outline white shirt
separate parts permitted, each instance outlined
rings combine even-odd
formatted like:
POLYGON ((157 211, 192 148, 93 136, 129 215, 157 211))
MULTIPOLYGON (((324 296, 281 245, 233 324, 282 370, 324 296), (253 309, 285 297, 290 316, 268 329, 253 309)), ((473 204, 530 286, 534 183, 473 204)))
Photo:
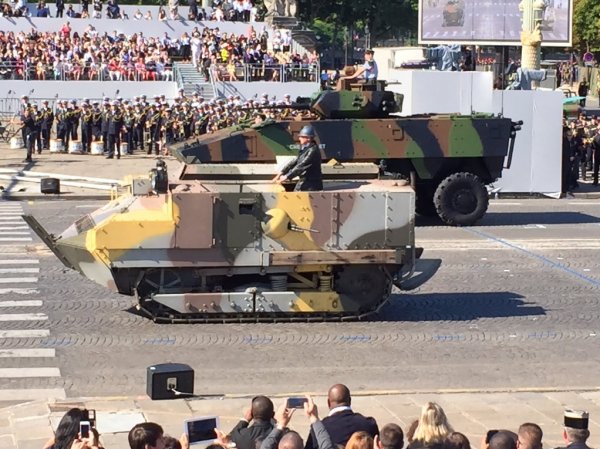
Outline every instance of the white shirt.
POLYGON ((338 413, 344 411, 352 411, 352 408, 349 406, 337 406, 339 407, 335 407, 329 411, 328 416, 332 416, 333 414, 338 413))
POLYGON ((363 66, 365 70, 364 73, 364 78, 367 80, 373 79, 377 79, 378 77, 378 68, 376 63, 373 59, 372 61, 365 61, 364 65, 363 66))

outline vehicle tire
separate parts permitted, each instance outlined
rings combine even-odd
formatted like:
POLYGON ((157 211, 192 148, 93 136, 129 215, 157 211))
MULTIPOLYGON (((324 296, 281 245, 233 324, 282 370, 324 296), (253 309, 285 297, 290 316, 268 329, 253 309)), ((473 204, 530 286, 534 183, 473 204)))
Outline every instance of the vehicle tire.
POLYGON ((489 200, 487 189, 479 177, 469 172, 458 172, 450 175, 439 183, 434 195, 434 203, 438 215, 444 223, 453 226, 469 226, 475 224, 487 211, 489 200))

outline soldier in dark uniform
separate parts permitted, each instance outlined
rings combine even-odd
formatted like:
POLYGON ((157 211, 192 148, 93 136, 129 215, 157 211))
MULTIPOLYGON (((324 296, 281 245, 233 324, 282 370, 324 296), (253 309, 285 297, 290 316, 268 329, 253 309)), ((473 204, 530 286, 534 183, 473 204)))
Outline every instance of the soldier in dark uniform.
POLYGON ((82 133, 82 151, 85 153, 89 153, 91 150, 91 145, 93 133, 92 129, 93 127, 93 112, 87 103, 83 103, 82 106, 81 119, 82 125, 81 129, 82 133))
POLYGON ((125 131, 124 139, 127 143, 127 154, 133 154, 134 148, 134 126, 135 118, 133 110, 131 104, 128 104, 123 115, 123 124, 125 131))
POLYGON ((146 154, 152 154, 153 150, 158 155, 158 143, 160 140, 160 116, 161 114, 157 107, 153 104, 151 106, 146 118, 146 126, 149 131, 150 137, 148 149, 146 154))
POLYGON ((64 120, 65 132, 63 140, 64 145, 67 150, 69 147, 69 143, 72 138, 73 129, 74 113, 73 102, 72 101, 68 102, 64 102, 66 105, 66 110, 63 116, 64 120))
POLYGON ((67 112, 66 105, 66 101, 59 101, 58 106, 56 110, 56 129, 57 139, 61 140, 65 149, 67 148, 65 145, 67 131, 66 116, 67 112))
POLYGON ((299 180, 295 187, 294 191, 317 191, 323 189, 321 166, 321 155, 320 150, 315 141, 315 133, 314 128, 310 125, 305 125, 299 133, 299 139, 301 147, 298 156, 290 162, 273 178, 273 182, 281 184, 283 181, 290 180, 297 176, 299 180))
POLYGON ((41 132, 41 128, 43 119, 43 115, 38 109, 37 105, 34 104, 31 109, 31 113, 34 121, 33 131, 29 137, 32 142, 32 150, 37 149, 37 153, 41 155, 42 149, 41 132))
POLYGON ((78 140, 78 132, 79 124, 81 116, 81 110, 74 99, 69 103, 72 109, 70 117, 70 128, 71 136, 70 136, 72 140, 78 140))
POLYGON ((41 113, 42 115, 41 132, 42 148, 49 151, 49 145, 54 118, 54 114, 52 110, 49 106, 49 102, 46 100, 42 101, 43 107, 41 113))
POLYGON ((123 114, 121 110, 119 110, 119 105, 118 101, 113 101, 110 112, 108 116, 108 128, 107 132, 108 138, 108 152, 107 159, 113 159, 116 150, 117 155, 117 159, 120 159, 120 135, 123 128, 123 114))
POLYGON ((27 155, 23 162, 32 162, 33 146, 33 136, 35 124, 34 114, 31 107, 27 106, 22 110, 21 119, 22 127, 25 137, 24 143, 25 143, 27 150, 27 155))
POLYGON ((564 421, 563 438, 566 446, 557 448, 555 449, 590 449, 586 442, 590 435, 588 428, 589 424, 589 414, 584 411, 566 410, 564 414, 564 421))
MULTIPOLYGON (((21 98, 20 108, 20 112, 21 118, 26 110, 30 108, 31 106, 29 102, 29 97, 26 95, 22 95, 21 98)), ((26 145, 27 132, 24 126, 21 129, 21 134, 23 141, 24 144, 26 145)))
POLYGON ((92 131, 93 141, 100 141, 102 136, 102 117, 103 113, 99 106, 99 102, 94 100, 93 104, 92 115, 92 131))
POLYGON ((140 149, 142 152, 144 149, 144 133, 145 127, 147 110, 145 113, 144 111, 144 107, 142 103, 135 104, 133 115, 134 119, 133 124, 133 142, 134 146, 131 151, 133 152, 134 149, 140 149))
POLYGON ((108 142, 108 133, 109 117, 111 112, 110 109, 110 105, 107 97, 105 97, 103 103, 102 110, 102 114, 101 119, 102 117, 101 131, 103 146, 104 153, 109 153, 108 142))

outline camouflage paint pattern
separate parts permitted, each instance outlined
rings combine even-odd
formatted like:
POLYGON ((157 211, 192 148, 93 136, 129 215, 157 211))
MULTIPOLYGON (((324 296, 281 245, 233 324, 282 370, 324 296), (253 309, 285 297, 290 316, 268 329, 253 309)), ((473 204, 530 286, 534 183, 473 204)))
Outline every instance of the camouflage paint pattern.
POLYGON ((253 162, 274 163, 277 156, 295 155, 296 151, 289 147, 298 142, 298 133, 307 123, 314 127, 324 160, 372 162, 382 160, 388 161, 391 169, 408 177, 413 170, 421 180, 440 179, 453 172, 468 171, 477 175, 486 183, 492 182, 501 176, 504 161, 515 133, 511 119, 485 114, 468 116, 458 115, 429 115, 402 117, 389 115, 401 108, 402 96, 388 91, 325 91, 311 101, 311 111, 320 117, 316 120, 304 120, 300 119, 276 121, 268 120, 259 125, 230 127, 213 133, 170 145, 170 153, 186 164, 229 162, 253 162))
POLYGON ((77 221, 52 242, 52 246, 65 263, 93 281, 122 294, 138 295, 143 306, 149 301, 164 304, 177 314, 310 313, 359 313, 373 310, 390 296, 393 276, 409 273, 414 266, 414 191, 404 182, 374 179, 361 181, 326 181, 323 192, 286 192, 282 186, 263 182, 231 184, 213 182, 177 182, 166 193, 146 195, 125 194, 77 221))

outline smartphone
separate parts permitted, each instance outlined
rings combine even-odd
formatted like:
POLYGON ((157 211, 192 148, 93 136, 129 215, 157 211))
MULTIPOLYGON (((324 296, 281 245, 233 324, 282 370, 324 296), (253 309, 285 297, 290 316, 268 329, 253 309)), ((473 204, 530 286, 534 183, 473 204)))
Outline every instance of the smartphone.
POLYGON ((184 424, 184 431, 188 437, 190 445, 194 444, 211 443, 217 438, 215 428, 219 428, 219 418, 216 416, 209 416, 207 417, 203 417, 186 420, 184 424))
POLYGON ((96 411, 92 409, 88 410, 89 409, 84 409, 83 412, 83 420, 85 421, 89 421, 91 428, 95 428, 96 426, 96 411))
POLYGON ((89 438, 90 434, 90 430, 91 426, 89 421, 80 421, 80 434, 81 438, 89 438))
POLYGON ((291 397, 287 399, 287 405, 286 405, 288 409, 300 409, 304 408, 304 403, 308 402, 307 401, 307 398, 303 397, 291 397))

